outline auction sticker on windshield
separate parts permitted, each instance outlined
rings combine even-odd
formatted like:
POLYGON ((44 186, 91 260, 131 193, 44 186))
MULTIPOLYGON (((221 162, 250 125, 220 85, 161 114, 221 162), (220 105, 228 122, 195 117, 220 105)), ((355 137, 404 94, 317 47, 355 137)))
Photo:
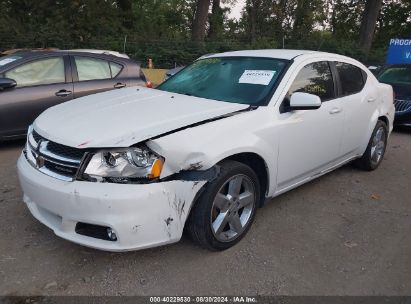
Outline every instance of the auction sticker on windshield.
POLYGON ((22 58, 20 57, 13 57, 11 58, 6 58, 2 60, 0 60, 0 66, 3 66, 12 62, 17 61, 15 60, 22 58))
POLYGON ((276 72, 277 71, 263 70, 245 70, 239 80, 239 83, 251 84, 268 85, 274 76, 276 72))

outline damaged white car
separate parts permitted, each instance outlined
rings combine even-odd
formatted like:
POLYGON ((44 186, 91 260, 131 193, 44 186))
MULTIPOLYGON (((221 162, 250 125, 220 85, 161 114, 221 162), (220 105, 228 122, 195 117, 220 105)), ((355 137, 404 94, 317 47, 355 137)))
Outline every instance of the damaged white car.
POLYGON ((379 83, 367 68, 353 59, 329 53, 289 50, 234 51, 202 57, 155 89, 131 88, 84 97, 50 108, 37 118, 29 131, 26 146, 18 162, 18 170, 25 202, 33 215, 62 238, 90 247, 112 251, 136 250, 180 241, 184 227, 196 242, 211 250, 227 249, 239 241, 249 230, 257 210, 265 201, 353 160, 364 169, 373 170, 381 163, 393 124, 394 111, 392 87, 379 83))

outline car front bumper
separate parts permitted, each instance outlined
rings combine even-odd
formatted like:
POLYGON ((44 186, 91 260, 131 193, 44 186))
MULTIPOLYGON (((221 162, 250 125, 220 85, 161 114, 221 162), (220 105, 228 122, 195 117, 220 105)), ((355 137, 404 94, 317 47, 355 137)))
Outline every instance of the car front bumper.
POLYGON ((394 125, 397 126, 411 126, 411 110, 410 110, 406 112, 396 112, 395 115, 394 125))
POLYGON ((400 98, 395 100, 395 114, 394 125, 397 126, 411 126, 411 100, 404 98, 400 98))
POLYGON ((35 218, 53 230, 55 234, 63 238, 82 245, 98 249, 110 251, 126 251, 147 248, 176 242, 180 240, 187 217, 196 194, 207 181, 187 181, 177 180, 147 184, 120 184, 87 182, 81 181, 68 182, 59 180, 42 173, 32 166, 22 154, 18 161, 18 170, 20 183, 24 193, 24 201, 35 218), (117 240, 113 241, 82 235, 75 231, 77 223, 81 223, 109 227, 116 233, 117 240))

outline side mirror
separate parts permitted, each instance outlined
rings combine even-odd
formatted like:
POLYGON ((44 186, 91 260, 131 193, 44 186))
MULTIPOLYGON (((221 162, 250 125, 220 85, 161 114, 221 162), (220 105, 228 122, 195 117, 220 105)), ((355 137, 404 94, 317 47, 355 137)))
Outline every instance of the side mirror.
POLYGON ((291 95, 290 102, 290 109, 293 110, 312 110, 317 109, 321 107, 321 100, 319 96, 307 93, 300 92, 296 92, 291 95))
POLYGON ((7 78, 0 78, 0 91, 2 91, 8 89, 14 88, 17 84, 15 80, 7 78))

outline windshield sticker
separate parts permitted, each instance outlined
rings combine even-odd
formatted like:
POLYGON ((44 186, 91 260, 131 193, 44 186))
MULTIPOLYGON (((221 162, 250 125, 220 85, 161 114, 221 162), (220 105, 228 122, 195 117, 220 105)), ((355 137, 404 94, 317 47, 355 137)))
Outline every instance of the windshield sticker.
POLYGON ((7 59, 0 60, 0 66, 3 66, 9 63, 16 61, 18 58, 5 58, 7 59))
POLYGON ((251 84, 268 85, 276 73, 276 71, 264 70, 245 70, 239 80, 239 83, 251 84))

